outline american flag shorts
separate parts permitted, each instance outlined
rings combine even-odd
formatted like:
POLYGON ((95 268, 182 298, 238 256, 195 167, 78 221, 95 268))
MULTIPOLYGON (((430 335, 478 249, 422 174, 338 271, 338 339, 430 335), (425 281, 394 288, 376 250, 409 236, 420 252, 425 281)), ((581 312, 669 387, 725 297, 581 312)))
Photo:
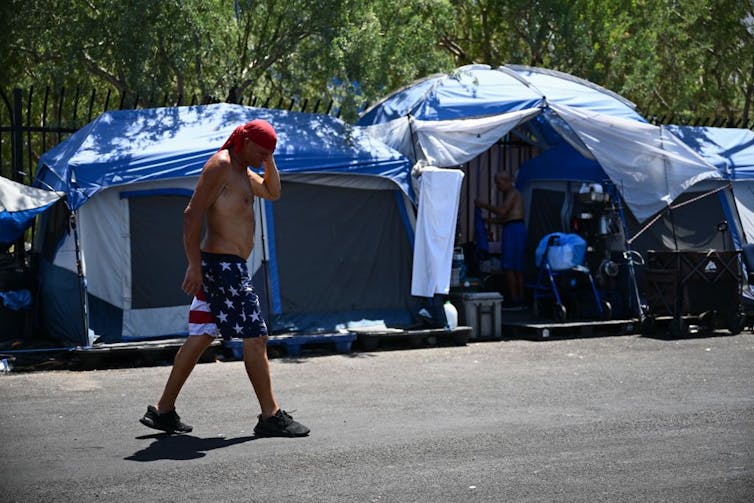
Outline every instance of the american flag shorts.
POLYGON ((235 255, 217 254, 202 252, 203 289, 199 291, 193 300, 189 313, 189 335, 200 335, 205 334, 215 337, 222 336, 223 339, 260 337, 268 335, 267 327, 260 308, 259 298, 252 285, 245 260, 235 255))

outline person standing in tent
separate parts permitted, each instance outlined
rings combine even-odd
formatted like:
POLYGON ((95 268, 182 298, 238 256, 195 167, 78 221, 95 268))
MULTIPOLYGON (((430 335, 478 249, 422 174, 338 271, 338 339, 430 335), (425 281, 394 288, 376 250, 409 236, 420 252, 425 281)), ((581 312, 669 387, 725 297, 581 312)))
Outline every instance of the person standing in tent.
POLYGON ((254 431, 257 436, 307 436, 310 430, 280 408, 273 394, 266 345, 268 333, 257 295, 252 286, 246 263, 253 247, 254 228, 253 200, 255 196, 275 201, 281 196, 280 178, 273 156, 278 138, 272 126, 264 120, 256 119, 237 127, 219 151, 212 155, 203 168, 192 197, 184 212, 183 237, 188 264, 182 287, 187 294, 194 296, 189 315, 189 335, 177 354, 163 393, 155 405, 149 405, 140 422, 149 427, 168 432, 191 432, 192 427, 183 423, 175 410, 175 403, 181 389, 201 356, 216 336, 242 338, 245 368, 261 408, 254 431), (259 168, 264 167, 263 177, 250 170, 248 166, 259 168), (202 223, 206 219, 206 235, 201 241, 202 223))
POLYGON ((524 307, 524 257, 526 238, 526 230, 524 222, 524 207, 522 194, 515 188, 509 175, 503 171, 495 174, 495 183, 503 198, 502 203, 497 206, 479 201, 475 201, 475 206, 486 210, 495 215, 488 220, 491 223, 502 224, 501 253, 501 267, 505 275, 507 291, 510 298, 505 304, 510 307, 524 307))

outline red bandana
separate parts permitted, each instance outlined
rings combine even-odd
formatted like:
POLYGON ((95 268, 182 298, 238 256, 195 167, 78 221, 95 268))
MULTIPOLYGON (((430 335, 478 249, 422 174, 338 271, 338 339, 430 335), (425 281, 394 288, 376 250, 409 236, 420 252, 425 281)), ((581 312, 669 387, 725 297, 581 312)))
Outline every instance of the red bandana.
POLYGON ((243 140, 247 138, 263 148, 274 151, 276 146, 277 136, 274 129, 271 124, 264 120, 260 119, 255 119, 236 128, 220 149, 232 148, 235 153, 239 153, 243 143, 243 140))

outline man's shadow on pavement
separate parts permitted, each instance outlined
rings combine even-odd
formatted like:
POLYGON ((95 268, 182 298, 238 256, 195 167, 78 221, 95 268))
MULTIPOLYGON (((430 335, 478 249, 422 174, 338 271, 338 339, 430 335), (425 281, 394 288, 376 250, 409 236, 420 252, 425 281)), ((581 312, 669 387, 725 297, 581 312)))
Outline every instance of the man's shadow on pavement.
POLYGON ((189 460, 196 459, 206 456, 206 451, 227 447, 233 445, 255 440, 257 436, 247 436, 228 439, 221 437, 200 438, 184 434, 176 435, 165 433, 154 434, 136 437, 138 439, 156 439, 149 446, 136 452, 132 455, 124 458, 125 460, 145 462, 168 459, 177 460, 189 460))

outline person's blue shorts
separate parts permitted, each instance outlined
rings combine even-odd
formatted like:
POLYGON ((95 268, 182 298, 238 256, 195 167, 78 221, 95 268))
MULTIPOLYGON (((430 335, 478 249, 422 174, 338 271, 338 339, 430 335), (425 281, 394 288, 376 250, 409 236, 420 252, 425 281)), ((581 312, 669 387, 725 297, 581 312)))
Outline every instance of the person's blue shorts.
POLYGON ((221 336, 227 340, 233 338, 250 338, 268 335, 267 327, 262 314, 258 296, 253 288, 245 260, 235 255, 215 254, 202 252, 203 291, 198 292, 192 303, 189 315, 189 335, 197 335, 206 334, 214 337, 221 336))
POLYGON ((501 256, 501 269, 505 270, 524 271, 524 259, 526 239, 526 228, 523 221, 518 220, 509 222, 504 225, 502 231, 501 256))

